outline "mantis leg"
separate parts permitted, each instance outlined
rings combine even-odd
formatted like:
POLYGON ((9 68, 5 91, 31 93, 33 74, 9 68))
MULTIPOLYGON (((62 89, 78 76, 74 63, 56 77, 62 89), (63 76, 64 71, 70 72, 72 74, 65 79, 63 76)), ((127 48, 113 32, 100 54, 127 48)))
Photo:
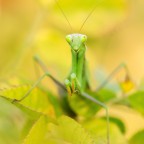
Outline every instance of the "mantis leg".
POLYGON ((27 97, 28 97, 28 96, 37 85, 47 76, 48 78, 49 74, 50 73, 46 73, 40 77, 36 82, 36 83, 33 84, 33 85, 24 96, 20 99, 19 100, 15 99, 14 99, 12 103, 17 102, 19 102, 23 100, 27 97))
POLYGON ((62 84, 50 74, 43 63, 38 57, 34 57, 34 58, 42 68, 45 72, 46 73, 42 75, 36 82, 36 83, 33 84, 33 85, 29 90, 22 98, 18 100, 14 99, 13 102, 19 102, 25 99, 32 91, 36 86, 38 86, 39 83, 46 77, 48 77, 52 79, 57 85, 61 87, 65 90, 66 90, 66 89, 63 84, 62 84))
POLYGON ((71 96, 73 92, 74 93, 77 91, 81 91, 81 86, 77 78, 75 73, 72 73, 70 76, 70 80, 68 79, 66 79, 64 83, 65 83, 66 89, 69 95, 71 96))
POLYGON ((44 72, 49 74, 48 76, 54 83, 55 81, 55 85, 56 84, 62 88, 62 89, 66 90, 65 86, 60 82, 53 76, 50 74, 45 64, 43 62, 38 56, 34 56, 34 59, 37 64, 41 67, 44 72))
POLYGON ((110 132, 109 119, 109 115, 108 108, 105 104, 94 98, 88 94, 84 92, 81 92, 80 95, 89 100, 95 103, 96 104, 97 104, 101 106, 105 109, 106 114, 107 128, 107 144, 110 144, 110 137, 109 136, 110 132))
POLYGON ((102 88, 112 79, 114 75, 118 73, 121 69, 124 69, 126 71, 126 75, 129 76, 129 72, 127 67, 126 64, 122 63, 116 67, 109 75, 99 86, 95 89, 96 92, 100 90, 102 88))
POLYGON ((33 60, 34 68, 35 74, 37 79, 41 76, 40 71, 40 69, 35 60, 33 60))

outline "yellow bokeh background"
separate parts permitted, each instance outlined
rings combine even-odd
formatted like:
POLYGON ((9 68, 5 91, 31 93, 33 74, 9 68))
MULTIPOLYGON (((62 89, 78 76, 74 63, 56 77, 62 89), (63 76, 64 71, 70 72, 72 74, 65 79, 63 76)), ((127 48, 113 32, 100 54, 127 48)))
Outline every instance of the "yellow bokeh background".
POLYGON ((21 1, 15 0, 1 0, 0 9, 0 16, 1 20, 0 27, 1 32, 0 33, 0 78, 3 80, 9 77, 14 73, 22 74, 24 77, 26 73, 31 78, 35 72, 33 67, 32 56, 36 54, 40 55, 46 62, 50 70, 55 71, 56 76, 63 80, 68 73, 69 72, 71 60, 70 49, 65 40, 65 35, 71 33, 78 33, 82 24, 92 9, 96 6, 95 10, 85 24, 81 32, 88 36, 87 47, 88 47, 87 56, 91 70, 93 71, 99 67, 103 67, 109 74, 119 63, 125 62, 129 68, 132 76, 136 82, 140 82, 143 78, 144 69, 143 68, 144 64, 143 59, 143 45, 144 47, 143 36, 144 29, 143 27, 144 19, 143 17, 144 11, 142 6, 144 2, 142 0, 134 1, 136 0, 128 1, 121 0, 117 1, 111 0, 109 2, 103 1, 92 1, 87 2, 79 1, 80 2, 72 1, 59 0, 59 3, 73 28, 72 31, 70 28, 64 16, 56 4, 54 0, 36 0, 38 1, 30 0, 21 1))

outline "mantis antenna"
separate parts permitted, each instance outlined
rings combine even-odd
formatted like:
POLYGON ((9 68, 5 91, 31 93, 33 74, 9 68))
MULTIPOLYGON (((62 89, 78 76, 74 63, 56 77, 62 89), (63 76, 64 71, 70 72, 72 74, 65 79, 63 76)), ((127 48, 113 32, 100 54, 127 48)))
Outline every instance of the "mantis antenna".
MULTIPOLYGON (((86 18, 82 24, 79 30, 80 33, 82 29, 89 18, 93 13, 98 5, 102 3, 101 2, 104 0, 100 1, 99 1, 91 11, 86 18)), ((65 18, 67 22, 71 29, 72 30, 73 30, 72 26, 65 13, 61 7, 58 1, 56 0, 55 1, 56 3, 61 12, 65 18)))
POLYGON ((67 22, 71 29, 72 31, 73 29, 66 15, 60 5, 58 1, 56 0, 55 1, 56 3, 61 12, 65 18, 67 22))
POLYGON ((82 24, 79 30, 80 33, 82 29, 89 18, 93 13, 98 5, 102 3, 101 2, 104 0, 100 1, 99 0, 99 4, 98 2, 88 15, 82 24))

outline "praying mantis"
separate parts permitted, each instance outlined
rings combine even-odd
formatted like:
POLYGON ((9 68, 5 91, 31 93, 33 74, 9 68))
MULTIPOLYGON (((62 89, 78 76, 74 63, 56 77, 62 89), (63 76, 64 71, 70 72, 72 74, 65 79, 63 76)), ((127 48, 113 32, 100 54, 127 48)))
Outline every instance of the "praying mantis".
MULTIPOLYGON (((72 61, 71 71, 68 77, 65 79, 64 84, 63 84, 57 80, 54 76, 50 74, 45 65, 42 61, 38 56, 34 56, 34 60, 38 63, 45 73, 41 76, 38 80, 24 96, 19 100, 15 100, 12 102, 19 102, 25 99, 31 92, 45 77, 49 77, 51 79, 58 85, 67 92, 69 97, 73 97, 73 95, 76 95, 78 97, 83 97, 83 100, 87 99, 88 100, 96 104, 97 105, 99 105, 105 109, 106 116, 106 120, 107 136, 106 134, 107 140, 107 144, 110 144, 110 135, 109 116, 109 112, 108 108, 106 104, 98 100, 85 91, 90 88, 88 72, 86 57, 85 56, 87 47, 86 46, 87 36, 83 34, 77 33, 72 33, 74 34, 69 34, 66 36, 66 40, 68 43, 71 49, 72 61)), ((123 68, 127 71, 125 64, 120 64, 108 77, 94 92, 95 93, 100 89, 111 79, 114 74, 122 68, 123 68)), ((80 30, 80 32, 82 28, 89 17, 93 12, 95 8, 90 12, 90 13, 84 22, 80 30)), ((58 2, 56 1, 57 4, 67 21, 70 24, 68 20, 60 6, 58 2)))

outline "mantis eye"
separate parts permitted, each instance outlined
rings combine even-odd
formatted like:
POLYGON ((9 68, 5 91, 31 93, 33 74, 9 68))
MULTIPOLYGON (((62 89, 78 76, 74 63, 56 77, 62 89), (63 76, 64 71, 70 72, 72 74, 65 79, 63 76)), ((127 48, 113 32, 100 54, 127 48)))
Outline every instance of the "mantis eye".
POLYGON ((66 36, 66 40, 69 44, 72 40, 72 39, 71 35, 68 35, 66 36))
POLYGON ((83 35, 85 36, 82 36, 81 40, 82 42, 83 43, 87 41, 87 36, 83 35))

